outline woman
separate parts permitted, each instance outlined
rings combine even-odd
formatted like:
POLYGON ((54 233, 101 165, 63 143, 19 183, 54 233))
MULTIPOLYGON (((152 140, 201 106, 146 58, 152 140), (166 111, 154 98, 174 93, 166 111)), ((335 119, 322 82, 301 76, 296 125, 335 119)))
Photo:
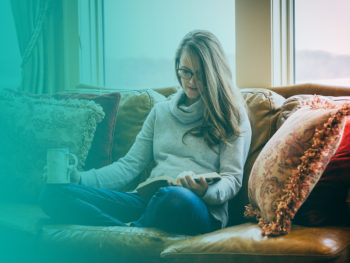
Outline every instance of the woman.
POLYGON ((94 169, 84 172, 75 172, 72 178, 73 184, 63 185, 47 185, 41 193, 40 204, 44 211, 54 219, 69 223, 96 225, 109 225, 155 227, 170 232, 185 234, 196 234, 210 232, 226 226, 228 221, 228 201, 236 195, 241 188, 244 164, 247 157, 251 139, 251 130, 249 120, 239 91, 233 86, 231 73, 221 45, 211 32, 198 30, 188 33, 181 42, 175 56, 175 68, 177 77, 182 89, 169 101, 158 103, 150 112, 135 142, 125 157, 112 164, 99 169, 94 169), (149 178, 154 178, 165 175, 175 178, 183 187, 174 186, 162 187, 152 197, 149 201, 144 199, 136 192, 125 193, 118 191, 140 175, 153 159, 156 164, 149 178), (196 183, 190 175, 215 172, 220 174, 221 180, 210 186, 202 176, 196 183))

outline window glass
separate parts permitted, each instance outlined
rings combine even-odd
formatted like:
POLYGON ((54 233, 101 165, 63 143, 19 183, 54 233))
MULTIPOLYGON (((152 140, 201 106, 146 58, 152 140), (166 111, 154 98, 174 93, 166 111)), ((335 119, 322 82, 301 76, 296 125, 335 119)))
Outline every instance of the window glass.
POLYGON ((183 36, 188 32, 194 29, 205 29, 214 33, 220 40, 229 59, 232 71, 234 64, 235 37, 234 24, 234 0, 220 0, 216 1, 208 0, 179 0, 175 1, 169 0, 150 0, 146 1, 132 0, 104 0, 105 82, 107 88, 116 89, 133 89, 156 88, 177 85, 173 61, 176 49, 183 36))
POLYGON ((350 18, 349 14, 350 8, 350 0, 295 0, 295 57, 296 83, 304 83, 308 82, 315 83, 335 85, 343 85, 350 86, 350 36, 349 32, 350 24, 350 18))

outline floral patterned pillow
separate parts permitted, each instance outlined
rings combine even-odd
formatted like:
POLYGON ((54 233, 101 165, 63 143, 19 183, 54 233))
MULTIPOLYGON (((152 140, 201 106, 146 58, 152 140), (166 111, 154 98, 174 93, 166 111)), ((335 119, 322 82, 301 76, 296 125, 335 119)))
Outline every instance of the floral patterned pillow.
POLYGON ((19 93, 6 90, 0 93, 0 122, 2 126, 0 133, 1 144, 0 151, 1 168, 2 170, 0 177, 0 190, 2 198, 17 199, 31 201, 35 201, 43 184, 42 176, 43 172, 43 168, 46 164, 46 153, 48 148, 67 148, 78 157, 79 162, 78 169, 83 167, 94 136, 97 124, 103 120, 104 113, 101 107, 92 101, 74 99, 60 100, 56 100, 52 98, 36 98, 19 93))
POLYGON ((350 114, 350 103, 334 103, 316 96, 306 101, 303 106, 290 116, 264 147, 253 166, 248 183, 248 192, 250 203, 246 208, 245 216, 257 217, 263 235, 277 235, 289 233, 291 226, 291 221, 318 181, 330 160, 339 146, 344 128, 346 116, 350 114))

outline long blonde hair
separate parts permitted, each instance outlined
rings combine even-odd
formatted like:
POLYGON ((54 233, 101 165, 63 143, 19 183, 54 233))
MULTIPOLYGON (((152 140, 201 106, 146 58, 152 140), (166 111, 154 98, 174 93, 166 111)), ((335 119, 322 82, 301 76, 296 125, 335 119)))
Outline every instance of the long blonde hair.
MULTIPOLYGON (((230 145, 228 140, 232 135, 239 136, 241 133, 239 126, 242 115, 242 108, 245 104, 239 91, 233 84, 231 71, 229 67, 228 62, 221 45, 217 38, 211 32, 202 30, 194 30, 185 35, 176 52, 175 59, 175 67, 176 73, 179 66, 181 56, 185 51, 197 55, 201 64, 203 79, 203 86, 198 91, 204 103, 204 118, 202 124, 188 131, 184 136, 189 133, 195 136, 203 136, 209 147, 214 151, 213 147, 221 142, 230 145)), ((177 78, 180 84, 182 83, 179 75, 177 73, 177 78)))

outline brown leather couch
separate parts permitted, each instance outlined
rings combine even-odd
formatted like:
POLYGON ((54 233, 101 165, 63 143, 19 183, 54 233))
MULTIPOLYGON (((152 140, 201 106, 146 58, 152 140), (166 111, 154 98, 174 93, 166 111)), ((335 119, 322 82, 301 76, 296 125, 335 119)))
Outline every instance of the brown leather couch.
MULTIPOLYGON (((0 262, 140 262, 198 262, 202 263, 207 262, 250 262, 350 262, 350 228, 337 226, 317 227, 306 227, 294 225, 290 234, 277 237, 263 237, 256 222, 248 221, 243 216, 244 206, 248 203, 247 186, 250 170, 257 156, 263 147, 276 130, 283 117, 284 104, 287 98, 299 94, 319 94, 329 96, 350 96, 350 88, 345 88, 306 84, 293 86, 262 89, 243 89, 242 93, 249 107, 253 134, 252 143, 245 170, 243 187, 238 196, 230 202, 230 226, 224 229, 203 235, 193 236, 170 234, 155 229, 72 225, 60 225, 50 224, 46 221, 47 217, 36 204, 1 202, 0 207, 0 262)), ((157 99, 157 92, 167 96, 174 92, 175 88, 122 94, 122 100, 118 114, 126 114, 126 106, 131 100, 135 100, 131 114, 140 114, 134 106, 141 103, 136 100, 138 96, 144 96, 149 104, 148 111, 157 99)), ((118 116, 116 124, 123 128, 123 124, 117 121, 123 118, 118 116)), ((125 148, 130 147, 130 142, 126 142, 125 148)))

